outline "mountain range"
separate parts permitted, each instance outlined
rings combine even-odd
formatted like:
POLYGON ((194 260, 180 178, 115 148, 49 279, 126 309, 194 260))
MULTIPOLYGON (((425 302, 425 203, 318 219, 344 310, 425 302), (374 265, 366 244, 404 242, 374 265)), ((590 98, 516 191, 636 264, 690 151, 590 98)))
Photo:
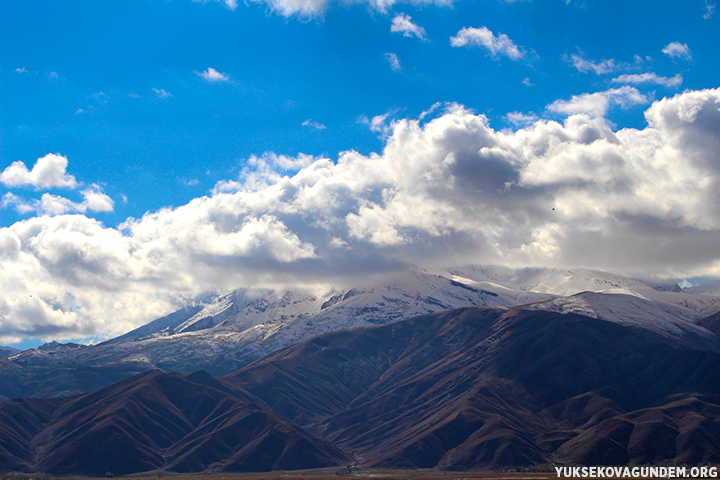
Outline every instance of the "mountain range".
POLYGON ((388 324, 331 332, 278 350, 220 378, 201 371, 187 374, 153 371, 137 375, 93 392, 72 397, 19 399, 0 402, 0 469, 69 474, 247 471, 331 467, 354 462, 360 467, 466 470, 556 462, 578 464, 694 464, 720 461, 720 344, 717 339, 718 315, 704 321, 714 343, 663 335, 637 326, 614 323, 576 314, 524 308, 469 307, 418 316, 388 324))
POLYGON ((73 395, 99 388, 126 377, 150 370, 189 372, 203 369, 214 375, 224 375, 283 347, 324 333, 355 327, 384 324, 422 314, 469 306, 495 306, 506 307, 533 304, 563 312, 571 311, 621 323, 642 323, 671 331, 694 329, 699 337, 707 333, 695 324, 701 319, 720 310, 720 296, 712 292, 671 291, 680 289, 676 284, 657 285, 603 272, 578 269, 574 270, 469 266, 458 268, 411 272, 374 284, 341 289, 327 288, 316 290, 241 290, 201 299, 172 313, 104 343, 88 346, 52 343, 0 359, 0 398, 73 395), (604 293, 588 303, 588 297, 576 297, 583 292, 604 293), (601 298, 608 298, 605 308, 600 306, 601 298), (544 306, 539 302, 552 301, 544 306))
POLYGON ((0 403, 0 469, 100 476, 106 473, 247 471, 331 467, 353 463, 363 467, 463 470, 537 464, 548 462, 592 464, 693 464, 720 461, 720 298, 711 291, 682 290, 595 271, 468 267, 432 272, 416 272, 375 285, 318 292, 282 291, 238 291, 199 301, 115 339, 93 346, 55 343, 0 359, 0 393, 11 400, 0 403), (132 463, 119 459, 117 450, 132 452, 132 463))

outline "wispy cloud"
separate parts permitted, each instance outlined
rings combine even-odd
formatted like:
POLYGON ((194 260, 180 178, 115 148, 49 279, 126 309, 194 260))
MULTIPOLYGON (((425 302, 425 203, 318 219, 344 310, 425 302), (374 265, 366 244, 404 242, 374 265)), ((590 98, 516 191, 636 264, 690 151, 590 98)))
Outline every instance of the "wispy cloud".
POLYGON ((709 1, 710 0, 705 0, 705 11, 703 15, 704 20, 705 19, 709 19, 714 15, 715 7, 716 9, 716 4, 709 1))
POLYGON ((318 122, 314 121, 310 119, 308 119, 302 122, 302 126, 307 127, 313 128, 319 130, 323 130, 327 128, 326 126, 318 122))
POLYGON ((535 114, 527 114, 520 112, 511 112, 505 115, 505 120, 517 127, 525 127, 534 123, 539 119, 535 114))
POLYGON ((110 99, 110 97, 106 94, 104 92, 100 91, 90 96, 96 101, 96 102, 103 105, 108 103, 110 99))
POLYGON ((151 90, 158 98, 163 99, 171 98, 173 95, 169 92, 165 91, 167 90, 154 88, 151 90))
POLYGON ((491 30, 484 26, 479 28, 467 27, 463 28, 454 36, 450 38, 450 44, 454 47, 475 46, 485 48, 494 58, 502 55, 506 56, 513 60, 517 60, 523 57, 524 53, 521 48, 514 44, 512 40, 505 34, 495 36, 491 30))
POLYGON ((612 79, 612 82, 616 83, 633 84, 643 84, 647 83, 661 85, 669 87, 676 87, 681 85, 683 81, 682 75, 678 74, 673 77, 667 77, 659 76, 651 71, 647 73, 639 74, 624 74, 612 79))
POLYGON ((0 207, 5 208, 13 208, 17 213, 24 214, 34 212, 38 215, 47 215, 51 216, 72 213, 101 212, 110 212, 114 211, 114 202, 110 197, 106 195, 98 185, 93 184, 87 189, 81 192, 84 199, 82 202, 74 202, 67 198, 61 196, 48 193, 44 193, 39 200, 26 200, 18 196, 11 193, 7 193, 0 203, 0 207))
POLYGON ((27 69, 24 67, 19 67, 21 68, 16 68, 15 71, 19 73, 29 73, 27 69))
POLYGON ((691 60, 692 57, 690 49, 687 44, 682 44, 678 42, 672 42, 662 49, 662 52, 672 58, 676 58, 688 60, 691 60))
MULTIPOLYGON (((283 16, 288 17, 295 16, 306 19, 320 17, 324 14, 331 5, 336 4, 344 4, 345 0, 251 0, 255 3, 262 3, 268 5, 272 11, 283 16)), ((367 6, 374 10, 382 13, 386 13, 391 10, 393 6, 401 2, 398 0, 358 0, 353 3, 359 3, 367 6)), ((410 3, 418 5, 433 4, 439 6, 451 6, 454 0, 410 0, 410 3)), ((238 0, 214 0, 222 3, 229 9, 234 10, 238 7, 238 0)))
POLYGON ((230 80, 230 76, 224 73, 219 72, 213 68, 209 68, 202 72, 194 72, 204 80, 211 83, 223 82, 227 82, 230 80))
POLYGON ((599 75, 609 73, 617 70, 619 67, 615 59, 611 59, 599 61, 594 61, 588 60, 577 54, 573 54, 568 57, 563 57, 579 71, 584 73, 591 72, 599 75))
POLYGON ((398 33, 402 33, 403 36, 408 37, 416 37, 422 40, 425 38, 425 29, 413 23, 410 16, 405 14, 399 14, 392 19, 391 32, 398 33))
POLYGON ((559 100, 552 103, 547 108, 551 111, 568 115, 572 115, 582 113, 597 117, 603 117, 610 106, 617 105, 623 108, 628 108, 635 105, 640 105, 649 103, 649 99, 635 88, 627 86, 617 88, 601 92, 572 96, 571 100, 559 100))
POLYGON ((385 57, 390 66, 392 70, 396 71, 400 71, 402 68, 399 59, 395 53, 389 52, 385 54, 385 57))
POLYGON ((386 138, 391 135, 393 128, 393 124, 390 112, 384 114, 375 116, 370 119, 365 116, 360 116, 359 122, 366 125, 374 132, 380 134, 381 138, 386 138))

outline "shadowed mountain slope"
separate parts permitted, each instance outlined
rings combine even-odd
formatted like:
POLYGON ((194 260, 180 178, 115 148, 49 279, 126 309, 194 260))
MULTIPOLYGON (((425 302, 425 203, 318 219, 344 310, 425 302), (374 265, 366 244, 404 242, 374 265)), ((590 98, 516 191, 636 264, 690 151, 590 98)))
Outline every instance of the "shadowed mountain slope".
MULTIPOLYGON (((720 358, 715 317, 699 322, 703 330, 686 326, 681 317, 671 335, 666 334, 667 317, 654 318, 643 302, 623 298, 621 305, 643 307, 640 312, 608 320, 571 313, 525 308, 470 307, 428 314, 388 324, 332 332, 276 351, 226 376, 217 378, 203 371, 187 374, 145 373, 90 393, 63 399, 25 399, 0 403, 0 469, 70 474, 99 475, 154 471, 194 472, 215 471, 252 471, 320 467, 349 462, 351 457, 366 467, 459 469, 464 470, 555 462, 588 464, 689 463, 720 462, 720 358), (643 320, 627 324, 621 318, 643 320)), ((570 307, 605 314, 605 300, 582 294, 570 307)))
POLYGON ((466 469, 556 461, 586 463, 693 462, 720 460, 714 441, 720 428, 717 417, 720 367, 720 354, 705 350, 702 342, 693 350, 690 340, 677 341, 645 329, 608 322, 579 315, 517 309, 470 308, 426 315, 388 325, 331 333, 288 347, 253 363, 226 377, 264 400, 273 410, 359 456, 364 465, 380 467, 466 469))
POLYGON ((347 461, 347 457, 338 449, 261 406, 249 402, 255 399, 252 395, 204 372, 182 375, 152 371, 117 383, 89 394, 63 399, 29 399, 5 401, 0 407, 0 470, 40 471, 58 475, 69 474, 100 476, 107 473, 122 474, 161 470, 180 472, 225 471, 262 471, 313 468, 337 465, 347 461))

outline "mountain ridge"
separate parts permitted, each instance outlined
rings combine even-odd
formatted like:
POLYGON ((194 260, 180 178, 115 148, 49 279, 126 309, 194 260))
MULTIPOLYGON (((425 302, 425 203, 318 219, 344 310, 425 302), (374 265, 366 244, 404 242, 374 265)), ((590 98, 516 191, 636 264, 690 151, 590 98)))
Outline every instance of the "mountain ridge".
POLYGON ((13 367, 0 372, 0 397, 72 395, 98 388, 125 377, 153 369, 188 372, 202 368, 216 375, 223 375, 285 346, 325 333, 353 327, 383 324, 417 315, 461 307, 482 305, 510 307, 546 302, 562 309, 574 300, 561 294, 578 295, 591 288, 605 296, 605 303, 616 304, 603 309, 602 319, 622 323, 637 323, 672 335, 679 325, 688 330, 696 331, 695 342, 703 342, 704 327, 695 325, 705 316, 720 309, 720 298, 711 294, 661 291, 633 279, 603 272, 579 269, 510 268, 470 266, 408 273, 373 284, 341 290, 333 288, 317 291, 258 290, 229 292, 218 296, 208 296, 175 312, 108 341, 80 349, 52 348, 25 351, 5 358, 13 367), (619 304, 631 302, 643 307, 631 311, 619 304), (640 300, 627 299, 627 294, 640 300))

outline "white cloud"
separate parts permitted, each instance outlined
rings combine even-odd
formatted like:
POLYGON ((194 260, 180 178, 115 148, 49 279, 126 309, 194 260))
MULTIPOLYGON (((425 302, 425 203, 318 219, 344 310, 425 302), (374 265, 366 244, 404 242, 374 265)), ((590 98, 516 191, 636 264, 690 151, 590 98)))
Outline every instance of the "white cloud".
POLYGON ((68 162, 66 157, 56 154, 49 154, 38 159, 32 169, 33 170, 29 170, 22 161, 16 161, 6 168, 0 175, 0 180, 6 187, 27 186, 32 186, 37 188, 46 187, 75 188, 78 184, 74 177, 66 173, 68 162))
POLYGON ((364 117, 360 117, 359 122, 368 126, 370 130, 381 135, 381 137, 386 138, 390 136, 394 128, 394 124, 392 121, 390 112, 384 114, 375 116, 371 119, 364 117))
MULTIPOLYGON (((215 1, 223 4, 229 9, 234 11, 237 8, 238 4, 237 0, 213 0, 215 1)), ((194 1, 203 2, 201 3, 206 3, 211 0, 192 0, 194 1)))
MULTIPOLYGON (((81 192, 84 198, 80 208, 96 212, 110 212, 114 211, 114 202, 110 197, 106 195, 98 185, 93 184, 88 189, 81 192)), ((83 210, 77 210, 82 212, 83 210)))
POLYGON ((398 33, 402 33, 406 37, 410 37, 414 36, 422 40, 425 38, 425 29, 413 23, 410 16, 405 14, 398 14, 392 19, 391 32, 398 33))
POLYGON ((508 122, 516 126, 527 126, 532 124, 538 120, 538 117, 534 114, 525 114, 521 112, 510 112, 504 117, 508 122))
MULTIPOLYGON (((286 17, 295 16, 307 19, 321 16, 334 4, 346 5, 347 4, 355 4, 366 5, 371 9, 382 13, 386 13, 395 5, 399 3, 407 3, 413 5, 428 5, 447 6, 452 5, 454 0, 251 0, 257 3, 262 3, 267 5, 275 12, 286 17)), ((237 0, 217 0, 222 2, 232 10, 236 8, 238 4, 237 0)))
POLYGON ((19 73, 29 73, 27 69, 24 67, 19 67, 21 68, 16 68, 15 71, 19 73))
POLYGON ((690 49, 686 44, 682 44, 678 42, 672 42, 662 49, 661 51, 672 58, 678 58, 688 60, 692 58, 690 49))
POLYGON ((395 53, 389 52, 385 54, 385 57, 390 66, 393 71, 400 71, 402 68, 399 59, 395 53))
POLYGON ((681 86, 683 79, 682 75, 678 74, 673 77, 667 77, 659 76, 652 72, 648 73, 638 74, 624 74, 612 79, 612 82, 616 83, 633 84, 640 84, 649 83, 671 87, 681 86))
POLYGON ((171 98, 173 95, 169 92, 165 91, 167 90, 154 88, 151 90, 158 98, 163 99, 171 98))
POLYGON ((98 185, 92 185, 81 193, 85 200, 78 203, 61 196, 44 193, 39 200, 26 200, 11 193, 7 193, 0 204, 0 208, 12 208, 21 214, 25 214, 33 212, 39 215, 59 215, 71 213, 84 213, 89 211, 96 212, 110 212, 114 211, 114 202, 110 197, 106 195, 98 185))
POLYGON ((703 18, 706 19, 710 19, 713 15, 717 4, 709 2, 709 0, 705 0, 705 13, 703 14, 703 18))
POLYGON ((534 86, 534 85, 530 80, 529 78, 525 78, 522 82, 525 86, 530 87, 534 86))
POLYGON ((4 195, 0 204, 0 208, 12 208, 17 212, 21 214, 26 214, 32 212, 36 210, 36 208, 18 196, 10 192, 9 192, 4 195))
POLYGON ((566 56, 566 61, 569 61, 578 71, 586 73, 589 72, 593 72, 599 75, 612 72, 616 70, 620 67, 614 59, 604 60, 598 62, 585 59, 578 55, 574 54, 567 58, 566 56))
POLYGON ((601 117, 605 115, 609 107, 613 105, 617 105, 623 108, 649 103, 648 98, 633 87, 625 86, 618 88, 596 93, 573 96, 570 100, 558 100, 549 105, 548 109, 555 112, 570 115, 585 113, 595 117, 601 117))
MULTIPOLYGON (((541 119, 517 131, 491 129, 487 118, 454 104, 419 117, 394 121, 382 152, 365 155, 349 150, 334 158, 266 154, 249 160, 240 177, 217 185, 212 195, 198 198, 183 206, 164 209, 111 228, 83 215, 48 215, 31 218, 0 229, 0 325, 3 340, 25 336, 61 338, 120 333, 162 314, 206 290, 243 287, 355 283, 364 276, 410 268, 467 263, 597 268, 632 275, 665 275, 677 278, 720 275, 720 89, 685 92, 653 103, 646 111, 647 127, 615 130, 602 117, 576 113, 559 122, 541 119)), ((628 86, 576 99, 602 97, 608 105, 639 102, 641 96, 628 86)), ((8 206, 19 203, 17 197, 3 197, 8 206)), ((376 122, 377 128, 389 124, 387 116, 376 122)), ((65 204, 49 197, 60 208, 65 204)))
POLYGON ((228 82, 230 79, 229 75, 219 72, 213 68, 209 68, 202 72, 194 72, 204 80, 211 83, 224 82, 228 82))
POLYGON ((520 59, 525 54, 522 50, 512 42, 512 40, 505 34, 501 34, 496 37, 491 30, 484 26, 479 28, 467 27, 460 30, 456 36, 450 38, 450 43, 453 47, 476 46, 484 48, 494 57, 504 55, 514 60, 520 59))
POLYGON ((109 101, 109 96, 103 92, 101 91, 90 96, 96 101, 96 102, 102 105, 107 104, 109 101))
POLYGON ((312 119, 308 119, 302 122, 302 126, 313 128, 319 130, 323 130, 327 128, 326 126, 318 122, 312 120, 312 119))

